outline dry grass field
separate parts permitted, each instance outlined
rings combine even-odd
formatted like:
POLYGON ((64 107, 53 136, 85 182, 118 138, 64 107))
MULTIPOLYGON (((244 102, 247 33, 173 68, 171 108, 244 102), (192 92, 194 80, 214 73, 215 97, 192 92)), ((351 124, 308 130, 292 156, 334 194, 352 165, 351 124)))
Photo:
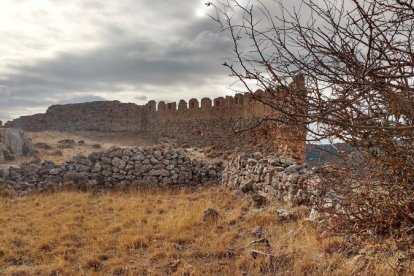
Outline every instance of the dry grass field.
MULTIPOLYGON (((248 197, 242 197, 219 186, 210 186, 201 188, 179 188, 164 190, 156 189, 112 192, 98 195, 86 192, 73 192, 69 191, 50 194, 37 194, 19 198, 0 198, 0 275, 208 275, 390 275, 394 272, 388 264, 393 262, 393 255, 384 259, 354 255, 346 243, 337 238, 330 237, 320 238, 314 226, 302 219, 279 223, 275 216, 277 205, 257 209, 253 207, 248 197), (258 239, 251 232, 258 226, 264 227, 269 246, 251 242, 258 239), (216 220, 204 220, 204 210, 209 207, 217 210, 220 217, 216 220), (269 256, 252 256, 251 250, 267 252, 269 256)), ((294 212, 304 217, 304 209, 296 208, 294 212)))

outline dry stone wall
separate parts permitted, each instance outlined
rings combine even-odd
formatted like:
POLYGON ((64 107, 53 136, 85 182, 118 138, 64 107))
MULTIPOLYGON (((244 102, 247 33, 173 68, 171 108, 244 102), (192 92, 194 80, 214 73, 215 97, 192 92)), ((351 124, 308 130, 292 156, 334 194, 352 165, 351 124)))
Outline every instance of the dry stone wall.
MULTIPOLYGON (((94 102, 90 103, 51 106, 44 114, 38 114, 31 116, 25 116, 7 123, 6 127, 17 127, 29 131, 54 130, 86 130, 109 131, 128 131, 143 132, 156 138, 165 137, 176 139, 178 143, 187 143, 197 146, 209 146, 214 145, 222 148, 231 149, 236 147, 249 148, 253 147, 262 150, 277 150, 290 155, 303 162, 305 155, 305 141, 306 133, 304 125, 296 122, 282 126, 275 122, 268 121, 250 131, 240 131, 254 127, 265 118, 283 116, 256 99, 264 95, 262 91, 257 91, 254 95, 247 93, 213 99, 203 98, 200 102, 196 99, 169 103, 151 101, 142 106, 130 103, 121 103, 117 101, 94 102)), ((289 104, 289 95, 285 94, 283 88, 279 89, 278 98, 274 100, 281 104, 289 104)), ((306 95, 303 78, 296 78, 291 85, 303 88, 298 90, 302 96, 306 95)))
POLYGON ((222 184, 236 190, 240 190, 244 193, 259 194, 267 199, 275 199, 279 201, 289 202, 298 205, 306 205, 310 206, 314 205, 317 199, 321 197, 322 191, 320 187, 320 179, 313 169, 309 169, 304 165, 298 164, 297 160, 289 158, 272 155, 266 155, 259 152, 243 153, 236 154, 231 157, 224 170, 222 176, 222 184))
POLYGON ((127 149, 115 147, 108 150, 93 153, 88 156, 78 156, 69 161, 60 164, 56 164, 50 161, 41 162, 37 161, 28 162, 19 167, 11 167, 6 171, 0 172, 0 190, 16 192, 21 195, 27 194, 33 191, 52 191, 71 183, 77 188, 105 188, 147 185, 202 184, 209 182, 218 182, 221 177, 222 168, 221 163, 213 164, 190 158, 183 149, 178 149, 165 145, 157 145, 159 146, 132 148, 127 149))

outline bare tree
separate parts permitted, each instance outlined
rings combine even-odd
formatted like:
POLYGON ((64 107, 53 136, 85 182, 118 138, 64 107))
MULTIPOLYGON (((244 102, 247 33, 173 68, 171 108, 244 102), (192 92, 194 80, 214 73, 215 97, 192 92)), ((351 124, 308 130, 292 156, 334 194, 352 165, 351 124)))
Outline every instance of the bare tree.
POLYGON ((337 229, 370 235, 374 232, 380 234, 414 230, 414 158, 414 93, 413 79, 414 51, 413 47, 414 9, 413 0, 345 0, 341 1, 327 0, 302 0, 296 8, 289 8, 277 1, 256 1, 243 4, 236 0, 218 1, 206 4, 214 7, 213 18, 229 36, 233 42, 233 56, 224 64, 251 94, 258 86, 266 93, 256 98, 285 116, 266 119, 288 124, 296 120, 306 125, 309 141, 340 141, 351 145, 353 152, 339 152, 348 167, 341 166, 326 173, 325 184, 341 203, 340 209, 321 202, 321 209, 333 213, 338 219, 337 229), (297 75, 304 76, 307 92, 306 97, 298 97, 298 89, 287 85, 297 75), (291 98, 288 106, 274 99, 278 98, 278 87, 286 87, 291 98))

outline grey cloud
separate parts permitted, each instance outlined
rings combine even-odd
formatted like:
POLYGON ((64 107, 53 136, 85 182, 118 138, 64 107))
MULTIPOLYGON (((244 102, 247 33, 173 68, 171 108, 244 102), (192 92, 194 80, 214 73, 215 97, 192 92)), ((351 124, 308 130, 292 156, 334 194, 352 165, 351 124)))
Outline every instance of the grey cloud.
POLYGON ((136 96, 135 99, 141 101, 147 101, 148 99, 148 97, 144 95, 140 95, 142 96, 136 96))
POLYGON ((74 97, 73 98, 62 100, 57 102, 57 104, 66 104, 81 103, 86 102, 101 101, 105 101, 106 99, 102 97, 91 95, 86 95, 82 96, 74 97))
POLYGON ((61 100, 42 99, 38 97, 12 97, 2 98, 0 101, 0 120, 5 121, 15 118, 21 115, 28 115, 37 112, 33 112, 55 104, 63 104, 76 103, 96 101, 105 101, 106 99, 102 97, 91 95, 83 95, 81 96, 76 96, 61 100))
MULTIPOLYGON (((110 93, 114 95, 128 91, 136 91, 135 101, 143 101, 148 99, 171 98, 158 91, 174 91, 174 95, 184 87, 187 94, 202 87, 204 92, 208 87, 222 80, 228 73, 220 64, 233 44, 221 34, 217 25, 208 18, 197 18, 194 13, 197 8, 202 7, 203 1, 185 0, 181 1, 165 0, 123 0, 104 5, 94 0, 74 1, 81 11, 83 8, 86 12, 78 15, 89 24, 88 28, 93 28, 100 39, 100 46, 90 49, 65 50, 50 58, 35 59, 28 63, 23 62, 7 64, 8 74, 0 75, 0 95, 7 96, 0 98, 0 120, 26 114, 30 108, 46 110, 48 105, 53 104, 105 99, 95 96, 99 93, 110 93)), ((59 32, 59 26, 48 26, 54 33, 59 32)), ((21 42, 30 45, 33 41, 26 41, 21 42)), ((60 5, 60 1, 54 0, 55 5, 60 5)))
POLYGON ((12 68, 20 73, 0 79, 0 84, 10 89, 14 95, 25 96, 32 94, 43 96, 52 94, 55 96, 71 92, 90 91, 116 91, 118 86, 126 85, 141 86, 146 84, 167 85, 181 84, 194 85, 202 84, 206 79, 221 76, 225 73, 221 69, 219 57, 229 45, 224 39, 209 32, 203 32, 193 40, 169 45, 160 45, 155 42, 151 42, 141 38, 122 44, 109 45, 83 54, 64 53, 54 59, 44 60, 32 66, 16 66, 12 68))
POLYGON ((51 104, 55 103, 54 101, 33 99, 21 97, 8 97, 10 98, 2 99, 0 102, 0 107, 3 111, 4 110, 8 109, 9 107, 18 108, 31 107, 42 106, 51 104))
POLYGON ((195 21, 189 26, 185 26, 182 30, 182 34, 187 37, 189 38, 193 38, 197 36, 201 33, 206 31, 212 33, 219 33, 219 25, 210 18, 209 17, 205 17, 195 21))

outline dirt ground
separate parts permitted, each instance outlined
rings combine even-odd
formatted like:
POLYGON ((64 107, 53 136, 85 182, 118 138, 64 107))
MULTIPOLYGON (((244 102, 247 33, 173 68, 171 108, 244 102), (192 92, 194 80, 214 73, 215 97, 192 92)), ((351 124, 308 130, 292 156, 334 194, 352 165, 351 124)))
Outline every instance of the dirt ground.
POLYGON ((27 133, 29 137, 30 137, 38 152, 36 156, 43 160, 48 160, 59 163, 69 159, 79 154, 87 155, 94 151, 106 149, 112 146, 129 147, 152 145, 156 142, 147 137, 138 134, 121 132, 113 132, 109 133, 105 132, 91 132, 87 131, 71 132, 46 131, 27 133), (66 147, 58 141, 69 139, 74 140, 75 144, 70 147, 66 147), (39 143, 45 143, 51 147, 50 149, 45 149, 35 145, 39 143))
MULTIPOLYGON (((87 155, 94 151, 97 151, 109 148, 113 146, 127 147, 131 147, 151 145, 157 142, 143 135, 133 133, 80 131, 42 131, 40 132, 27 132, 28 136, 31 138, 36 150, 35 156, 43 160, 49 160, 58 163, 68 160, 77 155, 82 154, 87 155), (59 141, 66 140, 68 139, 74 140, 74 144, 70 145, 66 143, 59 143, 59 141)), ((27 160, 27 158, 21 158, 14 161, 14 164, 23 162, 27 160)))
POLYGON ((0 162, 0 169, 6 169, 11 166, 18 166, 23 163, 28 161, 35 157, 40 158, 42 161, 47 160, 52 161, 56 163, 60 163, 70 159, 75 156, 80 154, 87 155, 91 153, 91 152, 103 150, 113 146, 126 147, 133 147, 151 145, 155 144, 157 141, 141 134, 121 132, 106 132, 84 131, 43 131, 41 132, 26 132, 34 145, 36 150, 34 156, 29 156, 19 157, 11 161, 0 162), (72 139, 74 144, 68 146, 58 141, 72 139))
MULTIPOLYGON (((18 166, 24 162, 26 162, 35 157, 40 158, 41 161, 48 160, 58 164, 68 160, 79 154, 87 155, 95 151, 99 151, 107 149, 113 146, 122 147, 136 147, 153 145, 162 142, 174 143, 174 141, 165 139, 156 140, 152 138, 141 134, 124 132, 104 132, 82 131, 44 131, 40 132, 26 132, 35 146, 36 151, 34 156, 16 158, 12 161, 0 162, 0 169, 6 169, 11 166, 18 166), (73 140, 73 144, 62 143, 61 140, 73 140)), ((230 152, 223 152, 219 150, 215 150, 211 147, 203 148, 197 148, 186 146, 187 154, 191 157, 204 160, 208 162, 215 162, 230 154, 230 152)))

